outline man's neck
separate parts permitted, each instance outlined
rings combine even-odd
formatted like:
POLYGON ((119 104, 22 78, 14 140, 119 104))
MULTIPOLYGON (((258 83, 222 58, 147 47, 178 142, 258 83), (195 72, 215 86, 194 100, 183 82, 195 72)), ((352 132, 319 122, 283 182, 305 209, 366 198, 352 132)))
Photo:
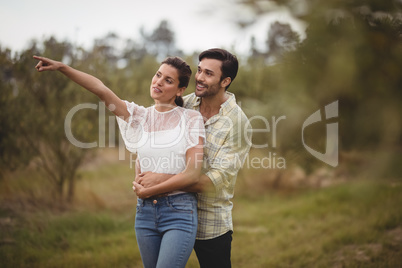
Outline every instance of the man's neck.
POLYGON ((200 108, 200 112, 204 118, 208 119, 219 113, 222 104, 228 99, 228 94, 227 96, 226 91, 221 91, 223 92, 220 92, 216 95, 212 96, 204 97, 201 98, 200 108))

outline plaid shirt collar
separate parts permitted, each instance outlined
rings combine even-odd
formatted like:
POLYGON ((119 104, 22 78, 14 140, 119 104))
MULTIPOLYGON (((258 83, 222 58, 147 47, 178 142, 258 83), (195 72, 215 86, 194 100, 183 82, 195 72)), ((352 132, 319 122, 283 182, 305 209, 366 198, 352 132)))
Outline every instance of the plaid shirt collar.
MULTIPOLYGON (((206 125, 211 124, 218 120, 220 115, 221 116, 228 115, 231 110, 236 106, 236 101, 234 93, 229 92, 224 93, 228 96, 228 98, 222 105, 221 103, 221 107, 219 111, 219 114, 215 115, 212 117, 205 123, 206 125)), ((193 109, 200 111, 201 97, 196 97, 195 101, 193 105, 193 109)))

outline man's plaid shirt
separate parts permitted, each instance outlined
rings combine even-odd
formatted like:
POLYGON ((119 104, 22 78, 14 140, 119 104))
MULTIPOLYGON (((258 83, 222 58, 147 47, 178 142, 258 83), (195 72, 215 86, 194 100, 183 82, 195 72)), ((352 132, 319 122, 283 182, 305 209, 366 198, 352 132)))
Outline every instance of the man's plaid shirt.
MULTIPOLYGON (((205 240, 214 238, 224 234, 233 229, 232 216, 232 209, 233 205, 230 200, 233 198, 235 184, 238 172, 242 166, 251 146, 251 135, 252 129, 248 119, 236 102, 234 94, 226 92, 229 98, 226 102, 222 104, 219 113, 210 118, 205 122, 206 140, 204 147, 204 160, 203 173, 209 177, 215 186, 215 193, 198 193, 198 224, 197 239, 205 240)), ((184 108, 193 109, 199 111, 201 99, 193 93, 184 97, 184 108)))

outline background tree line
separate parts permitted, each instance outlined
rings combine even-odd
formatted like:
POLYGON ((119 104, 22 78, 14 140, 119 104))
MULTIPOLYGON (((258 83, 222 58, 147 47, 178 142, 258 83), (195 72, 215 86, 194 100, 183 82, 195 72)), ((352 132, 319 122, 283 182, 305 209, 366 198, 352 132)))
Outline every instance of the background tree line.
MULTIPOLYGON (((293 0, 275 0, 278 7, 285 5, 290 8, 294 16, 306 22, 308 26, 304 41, 286 24, 278 22, 273 23, 266 34, 266 50, 256 48, 254 38, 250 40, 250 55, 240 55, 241 67, 236 81, 230 88, 249 117, 260 116, 268 119, 285 115, 286 119, 277 130, 277 145, 274 149, 270 139, 268 147, 261 150, 262 155, 272 151, 284 157, 290 165, 299 165, 309 173, 322 164, 303 149, 300 130, 304 121, 310 114, 334 101, 339 100, 339 125, 340 159, 339 172, 401 178, 402 144, 402 78, 400 70, 402 65, 402 33, 401 2, 368 0, 352 1, 324 1, 305 0, 303 8, 293 0)), ((60 74, 37 74, 32 55, 40 55, 60 60, 76 68, 90 73, 99 78, 122 98, 135 101, 145 106, 153 103, 149 95, 150 80, 162 59, 170 55, 180 56, 189 62, 194 71, 197 65, 197 50, 191 55, 185 55, 175 43, 174 32, 167 21, 161 21, 160 25, 150 34, 141 29, 141 38, 137 40, 123 39, 112 32, 94 41, 92 48, 85 49, 65 40, 57 40, 53 37, 40 41, 32 41, 28 49, 16 52, 0 46, 0 177, 8 176, 13 170, 31 165, 37 167, 53 182, 54 190, 49 191, 62 201, 72 201, 74 196, 74 183, 78 169, 85 159, 94 150, 78 148, 67 140, 64 128, 64 120, 71 109, 81 103, 98 103, 97 110, 83 109, 76 113, 71 127, 74 135, 79 141, 90 142, 102 140, 110 141, 107 127, 103 138, 102 126, 117 127, 107 115, 104 125, 99 124, 99 112, 101 108, 97 98, 81 89, 60 74)), ((313 126, 309 133, 308 142, 321 152, 325 146, 325 121, 313 126)), ((232 5, 245 5, 254 9, 256 17, 272 11, 272 6, 267 10, 261 1, 243 1, 232 5)), ((254 133, 253 144, 263 144, 267 142, 267 133, 254 133)), ((261 120, 253 120, 254 129, 266 127, 261 120)), ((193 92, 192 83, 186 93, 193 92)), ((113 139, 118 144, 118 134, 113 139)))

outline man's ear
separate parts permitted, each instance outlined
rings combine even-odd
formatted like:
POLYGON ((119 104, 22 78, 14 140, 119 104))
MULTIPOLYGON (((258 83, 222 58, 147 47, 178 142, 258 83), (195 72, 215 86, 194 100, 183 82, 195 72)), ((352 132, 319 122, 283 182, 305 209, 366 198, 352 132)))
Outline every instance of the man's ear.
POLYGON ((222 87, 226 88, 231 82, 231 78, 230 77, 226 77, 226 78, 222 80, 221 84, 221 88, 222 87))

